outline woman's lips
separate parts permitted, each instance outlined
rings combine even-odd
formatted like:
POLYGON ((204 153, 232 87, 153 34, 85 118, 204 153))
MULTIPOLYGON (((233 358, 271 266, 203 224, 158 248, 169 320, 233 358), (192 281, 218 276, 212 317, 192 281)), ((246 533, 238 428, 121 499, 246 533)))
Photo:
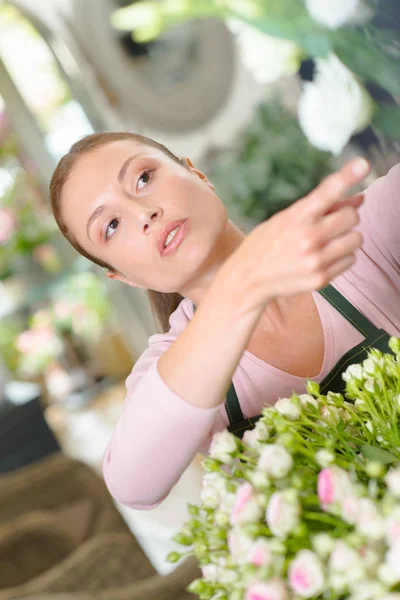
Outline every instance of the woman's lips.
POLYGON ((162 257, 166 257, 174 253, 188 233, 189 227, 189 223, 188 219, 172 222, 162 233, 159 240, 160 244, 160 253, 162 257), (164 247, 165 242, 169 234, 177 228, 178 226, 178 230, 174 237, 167 247, 164 247))

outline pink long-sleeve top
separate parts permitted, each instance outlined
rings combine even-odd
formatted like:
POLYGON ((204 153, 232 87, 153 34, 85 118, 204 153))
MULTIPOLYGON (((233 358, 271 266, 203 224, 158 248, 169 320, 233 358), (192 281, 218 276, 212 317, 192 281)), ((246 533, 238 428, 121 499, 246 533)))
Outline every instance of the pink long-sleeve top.
MULTIPOLYGON (((185 298, 170 318, 170 332, 154 335, 149 340, 149 346, 137 362, 126 382, 127 394, 122 414, 104 456, 103 468, 105 480, 112 495, 123 504, 136 509, 150 509, 160 503, 169 493, 197 452, 207 452, 213 434, 224 429, 229 423, 223 402, 215 408, 199 408, 189 404, 170 389, 159 374, 157 361, 178 337, 193 316, 192 302, 185 298)), ((355 265, 331 282, 353 305, 378 327, 393 335, 400 335, 400 164, 368 187, 364 204, 361 208, 359 229, 363 235, 363 247, 358 251, 355 265)), ((233 381, 244 416, 248 417, 258 415, 263 405, 273 403, 280 397, 290 396, 293 391, 304 393, 305 379, 283 371, 245 351, 234 373, 233 381)), ((324 357, 321 372, 313 379, 320 382, 334 366, 343 354, 362 340, 363 336, 318 293, 313 294, 322 324, 324 336, 324 357)))

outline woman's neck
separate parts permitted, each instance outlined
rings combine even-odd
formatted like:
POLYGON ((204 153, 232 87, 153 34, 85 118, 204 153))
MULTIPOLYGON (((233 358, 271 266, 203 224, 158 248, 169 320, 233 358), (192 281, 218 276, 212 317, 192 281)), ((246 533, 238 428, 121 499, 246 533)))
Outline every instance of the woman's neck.
POLYGON ((221 267, 226 261, 236 250, 245 238, 245 234, 235 225, 229 220, 224 233, 220 239, 217 246, 214 248, 207 261, 203 264, 200 272, 196 272, 192 280, 186 283, 185 287, 179 291, 181 295, 191 300, 195 305, 199 305, 206 294, 221 267))

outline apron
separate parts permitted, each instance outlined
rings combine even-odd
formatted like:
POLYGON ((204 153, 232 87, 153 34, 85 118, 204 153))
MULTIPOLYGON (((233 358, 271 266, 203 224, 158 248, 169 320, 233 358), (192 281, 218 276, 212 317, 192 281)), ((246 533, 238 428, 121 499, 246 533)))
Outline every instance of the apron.
MULTIPOLYGON (((342 374, 350 364, 361 362, 366 358, 370 348, 374 347, 386 353, 390 351, 388 343, 391 336, 382 329, 378 329, 332 286, 328 286, 318 292, 357 329, 365 338, 364 340, 344 354, 333 368, 326 376, 320 384, 320 394, 325 394, 329 391, 343 394, 345 389, 345 382, 342 378, 342 374)), ((229 421, 228 430, 236 436, 242 438, 246 430, 254 429, 256 422, 260 419, 261 415, 256 416, 245 419, 242 413, 239 401, 234 387, 232 383, 228 391, 225 406, 229 421)))

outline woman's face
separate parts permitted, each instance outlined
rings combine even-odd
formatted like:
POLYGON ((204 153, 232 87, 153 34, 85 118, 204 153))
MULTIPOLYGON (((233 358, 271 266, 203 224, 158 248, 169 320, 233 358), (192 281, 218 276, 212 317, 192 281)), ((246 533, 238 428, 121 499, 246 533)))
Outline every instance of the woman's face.
POLYGON ((196 279, 205 275, 204 270, 218 260, 221 242, 228 223, 227 211, 205 176, 193 168, 187 169, 170 158, 160 150, 134 141, 126 140, 110 143, 82 156, 74 166, 63 191, 61 209, 63 219, 70 233, 87 252, 109 264, 117 271, 117 278, 134 285, 164 292, 182 291, 193 285, 196 279))

